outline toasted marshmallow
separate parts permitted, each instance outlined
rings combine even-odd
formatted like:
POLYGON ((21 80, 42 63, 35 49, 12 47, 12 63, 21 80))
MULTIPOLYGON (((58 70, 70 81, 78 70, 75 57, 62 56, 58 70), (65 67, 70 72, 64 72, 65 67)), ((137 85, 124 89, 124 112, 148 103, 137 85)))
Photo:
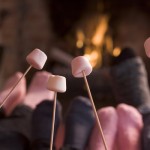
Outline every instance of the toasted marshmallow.
POLYGON ((83 77, 83 72, 82 74, 83 70, 86 76, 88 76, 92 71, 92 67, 88 59, 84 56, 79 56, 75 58, 74 58, 71 63, 72 71, 73 76, 79 78, 83 77))
POLYGON ((39 70, 41 70, 44 66, 47 59, 47 57, 45 53, 39 49, 35 49, 30 53, 29 54, 26 58, 27 62, 33 67, 39 70))
POLYGON ((62 76, 54 75, 50 75, 48 82, 47 88, 48 90, 62 93, 66 92, 66 78, 62 76))

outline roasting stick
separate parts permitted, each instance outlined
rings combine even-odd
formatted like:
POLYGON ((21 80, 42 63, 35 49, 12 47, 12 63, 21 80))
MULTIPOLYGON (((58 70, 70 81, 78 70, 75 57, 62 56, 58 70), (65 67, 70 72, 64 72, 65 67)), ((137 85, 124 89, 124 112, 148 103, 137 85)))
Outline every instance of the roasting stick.
POLYGON ((37 69, 40 70, 42 69, 47 59, 47 57, 45 53, 38 49, 34 49, 26 58, 27 61, 30 65, 23 75, 21 77, 12 88, 6 96, 2 101, 2 103, 0 105, 0 109, 1 109, 3 105, 4 105, 8 98, 14 90, 18 84, 19 84, 23 77, 25 77, 28 72, 29 72, 32 67, 37 69))
POLYGON ((92 104, 93 109, 96 119, 98 126, 102 139, 105 149, 106 150, 108 150, 108 146, 107 146, 105 138, 103 132, 100 122, 99 118, 98 117, 96 109, 94 103, 91 92, 89 86, 86 76, 88 76, 92 71, 92 67, 87 58, 83 56, 79 56, 75 58, 74 58, 71 63, 72 69, 72 73, 74 77, 79 78, 83 77, 85 82, 89 97, 92 104))
POLYGON ((1 104, 0 105, 0 109, 1 109, 3 105, 4 105, 8 98, 16 87, 22 79, 29 71, 32 67, 33 66, 29 66, 29 67, 26 71, 22 76, 16 83, 9 92, 4 99, 3 99, 1 104))
POLYGON ((57 92, 55 92, 54 97, 54 101, 53 110, 52 123, 51 135, 50 144, 50 150, 54 149, 53 148, 53 141, 54 137, 53 139, 54 135, 54 132, 55 120, 56 104, 57 94, 57 92))
POLYGON ((50 150, 54 149, 53 148, 54 131, 55 123, 55 118, 56 108, 57 96, 57 92, 64 93, 66 90, 66 78, 62 76, 54 75, 50 75, 48 82, 48 84, 47 89, 51 91, 54 91, 54 100, 53 109, 52 124, 50 140, 50 150))
POLYGON ((90 100, 91 101, 94 112, 96 119, 99 129, 101 135, 104 145, 105 149, 108 150, 108 149, 105 139, 102 128, 100 122, 100 121, 98 117, 97 113, 93 99, 90 89, 86 76, 84 71, 82 71, 85 83, 88 93, 90 100))

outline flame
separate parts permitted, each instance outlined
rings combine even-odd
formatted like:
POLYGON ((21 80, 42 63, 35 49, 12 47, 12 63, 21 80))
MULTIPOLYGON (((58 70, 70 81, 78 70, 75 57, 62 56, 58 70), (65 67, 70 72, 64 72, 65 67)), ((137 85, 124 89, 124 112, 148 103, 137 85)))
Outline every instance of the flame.
POLYGON ((111 54, 113 53, 113 41, 111 37, 107 35, 105 39, 106 50, 111 54))
POLYGON ((101 16, 103 17, 99 18, 99 22, 97 26, 96 30, 93 37, 92 36, 91 43, 94 45, 90 47, 90 44, 87 48, 86 46, 85 53, 84 57, 85 55, 89 60, 92 66, 93 67, 97 67, 101 66, 102 62, 102 54, 100 49, 101 49, 103 44, 105 35, 108 28, 108 17, 106 16, 101 16))
POLYGON ((121 51, 122 50, 118 47, 116 47, 115 49, 114 47, 113 54, 112 52, 113 56, 115 56, 116 57, 120 55, 121 51))
POLYGON ((76 34, 77 38, 76 44, 77 48, 82 48, 84 44, 84 40, 85 38, 84 33, 80 30, 78 30, 76 34))
POLYGON ((95 33, 92 39, 92 41, 93 45, 98 46, 100 46, 103 42, 104 36, 108 28, 108 17, 107 16, 103 16, 100 20, 95 33))
MULTIPOLYGON (((97 66, 99 64, 101 64, 102 57, 101 56, 101 52, 100 54, 98 50, 94 50, 92 51, 84 54, 84 55, 90 62, 93 68, 97 66)), ((88 48, 87 52, 89 50, 88 48)))
MULTIPOLYGON (((79 48, 83 48, 81 47, 85 46, 84 51, 84 56, 88 58, 93 68, 100 67, 102 63, 102 53, 101 48, 102 50, 105 41, 103 41, 107 39, 105 38, 108 27, 108 16, 104 15, 100 17, 99 18, 97 26, 96 24, 96 29, 92 37, 92 38, 85 37, 89 34, 84 33, 82 30, 77 30, 76 35, 77 40, 76 41, 76 47, 79 48)), ((111 51, 112 53, 113 46, 112 39, 110 38, 108 38, 108 48, 112 50, 111 51)))
POLYGON ((84 44, 83 41, 78 40, 76 43, 77 48, 82 48, 84 44))

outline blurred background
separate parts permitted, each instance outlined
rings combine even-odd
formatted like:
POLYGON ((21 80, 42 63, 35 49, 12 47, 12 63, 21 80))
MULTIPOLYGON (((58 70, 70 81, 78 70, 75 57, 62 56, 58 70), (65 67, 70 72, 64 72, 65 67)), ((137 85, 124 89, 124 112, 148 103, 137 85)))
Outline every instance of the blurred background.
MULTIPOLYGON (((110 66, 111 68, 111 58, 119 55, 122 48, 125 47, 132 47, 136 53, 144 59, 148 73, 148 77, 150 82, 150 60, 146 57, 143 45, 145 40, 150 36, 150 0, 127 0, 123 1, 117 0, 0 0, 0 87, 2 87, 6 79, 16 71, 21 71, 23 72, 27 69, 28 65, 26 61, 26 57, 34 48, 38 48, 44 51, 49 57, 44 69, 53 73, 66 76, 67 80, 67 85, 68 91, 64 94, 60 95, 60 98, 65 99, 69 99, 80 94, 86 95, 84 84, 81 79, 74 79, 71 74, 70 62, 75 56, 84 55, 89 59, 94 69, 91 75, 88 77, 92 92, 96 102, 100 105, 110 104, 113 95, 107 77, 107 71, 110 66), (104 99, 105 104, 101 103, 104 99)), ((36 71, 33 68, 27 76, 27 80, 28 84, 36 71)))

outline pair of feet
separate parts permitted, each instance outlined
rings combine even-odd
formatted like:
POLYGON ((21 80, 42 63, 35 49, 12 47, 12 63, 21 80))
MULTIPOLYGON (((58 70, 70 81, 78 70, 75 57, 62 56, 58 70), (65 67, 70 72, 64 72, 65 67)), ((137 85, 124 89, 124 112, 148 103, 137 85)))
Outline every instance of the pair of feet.
MULTIPOLYGON (((42 100, 46 99, 53 100, 54 97, 54 93, 46 89, 47 85, 47 83, 50 73, 46 72, 47 71, 43 71, 41 72, 37 72, 33 78, 27 92, 26 87, 26 81, 25 77, 23 77, 19 84, 18 84, 14 90, 8 98, 3 107, 4 112, 7 116, 11 114, 11 113, 15 108, 17 106, 21 104, 24 104, 32 108, 33 109, 35 108, 37 104, 39 104, 42 100)), ((10 91, 12 88, 16 83, 22 76, 23 75, 21 72, 17 72, 7 80, 1 92, 0 93, 0 103, 4 102, 3 101, 3 100, 10 91)))
MULTIPOLYGON (((56 150, 62 149, 63 150, 105 150, 102 139, 99 132, 93 112, 93 110, 89 99, 82 97, 76 97, 72 102, 70 106, 65 119, 63 123, 61 123, 61 105, 57 100, 57 105, 56 114, 54 144, 56 150)), ((109 107, 103 108, 98 110, 98 114, 102 127, 105 137, 106 142, 109 150, 141 150, 141 144, 140 139, 141 131, 143 127, 143 123, 141 114, 134 107, 124 104, 119 104, 116 109, 113 107, 109 107)), ((52 120, 52 115, 53 103, 49 101, 44 101, 38 105, 33 114, 32 125, 32 136, 33 142, 35 149, 36 149, 43 144, 43 148, 49 148, 50 140, 50 135, 52 120)))
MULTIPOLYGON (((95 120, 92 107, 89 99, 80 96, 73 99, 67 112, 64 120, 63 121, 61 116, 62 112, 61 105, 58 100, 57 103, 56 108, 55 123, 54 142, 53 144, 56 150, 62 149, 63 150, 84 150, 86 146, 95 122, 95 120)), ((35 110, 34 109, 32 120, 32 141, 34 149, 38 149, 40 147, 44 149, 49 149, 50 145, 50 135, 52 123, 52 121, 53 103, 49 101, 43 101, 43 102, 39 104, 35 110)))

